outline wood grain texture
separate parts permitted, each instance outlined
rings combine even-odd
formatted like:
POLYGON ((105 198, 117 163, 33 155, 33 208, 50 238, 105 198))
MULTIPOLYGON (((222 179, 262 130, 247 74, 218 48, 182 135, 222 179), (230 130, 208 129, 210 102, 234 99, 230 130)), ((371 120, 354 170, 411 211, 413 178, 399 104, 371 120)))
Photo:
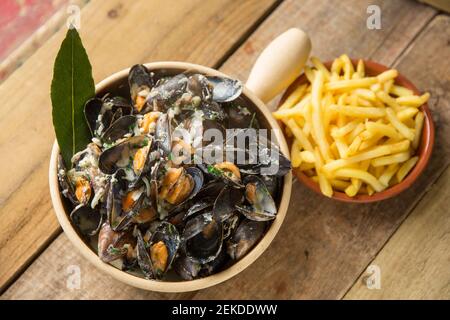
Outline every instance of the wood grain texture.
MULTIPOLYGON (((0 215, 2 222, 0 229, 0 291, 36 254, 59 230, 57 221, 52 211, 47 179, 49 155, 54 136, 51 120, 51 108, 49 91, 54 58, 66 30, 61 30, 19 69, 0 86, 0 152, 2 156, 0 160, 0 215)), ((166 1, 131 1, 112 0, 108 1, 92 1, 82 9, 81 37, 90 57, 96 82, 114 72, 136 63, 160 60, 182 60, 210 66, 216 66, 224 57, 274 4, 276 0, 220 1, 182 0, 174 6, 166 1)))
MULTIPOLYGON (((398 226, 418 199, 421 191, 417 186, 397 199, 383 203, 364 206, 337 203, 313 193, 295 182, 290 209, 286 221, 274 242, 262 257, 241 274, 221 285, 200 292, 194 297, 228 299, 241 298, 341 298, 398 226)), ((384 22, 382 30, 372 31, 365 28, 367 6, 373 1, 333 1, 334 10, 330 10, 330 1, 286 1, 272 14, 223 66, 222 70, 244 80, 259 52, 278 34, 292 26, 299 26, 311 35, 314 45, 313 53, 323 59, 330 59, 345 52, 356 57, 371 56, 382 63, 391 64, 403 52, 410 42, 435 14, 434 10, 411 1, 391 1, 377 2, 383 9, 384 22), (391 41, 392 36, 399 41, 391 41)), ((63 271, 68 265, 76 264, 90 273, 86 276, 93 279, 104 279, 103 275, 81 258, 65 236, 61 235, 4 294, 4 298, 26 297, 31 298, 90 298, 110 299, 115 298, 118 292, 125 292, 128 299, 155 297, 112 280, 102 285, 90 285, 81 293, 68 290, 65 286, 67 276, 63 271), (57 283, 56 292, 49 294, 45 288, 57 283)), ((425 70, 421 64, 416 73, 408 74, 417 85, 426 89, 443 87, 443 83, 438 81, 431 86, 426 79, 416 80, 416 76, 425 70)), ((426 184, 437 176, 432 170, 448 160, 440 158, 422 178, 420 182, 426 184)), ((433 108, 442 111, 449 106, 441 102, 433 108)), ((449 153, 445 148, 439 154, 449 153)), ((163 297, 178 298, 172 294, 163 297)), ((401 71, 413 70, 414 66, 401 71)))
POLYGON ((346 295, 344 299, 450 299, 450 221, 448 213, 450 194, 450 168, 447 168, 423 199, 393 236, 371 264, 380 267, 381 283, 381 289, 368 289, 365 280, 369 274, 363 274, 346 295))

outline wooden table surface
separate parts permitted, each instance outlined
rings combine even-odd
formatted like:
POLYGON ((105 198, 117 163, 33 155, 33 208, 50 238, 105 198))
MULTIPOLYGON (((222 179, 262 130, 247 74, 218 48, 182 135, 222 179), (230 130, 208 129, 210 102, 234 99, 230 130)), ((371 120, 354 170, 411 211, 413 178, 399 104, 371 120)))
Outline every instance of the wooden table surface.
POLYGON ((290 208, 283 226, 268 250, 253 264, 239 275, 217 286, 196 292, 181 294, 167 294, 148 292, 125 285, 98 271, 84 259, 61 231, 53 211, 48 188, 48 170, 50 151, 54 136, 51 120, 50 85, 54 58, 65 32, 63 27, 0 86, 0 247, 0 285, 1 299, 141 299, 175 298, 196 299, 358 299, 363 298, 450 299, 450 293, 450 141, 450 16, 413 0, 291 0, 205 1, 199 0, 163 1, 92 0, 81 9, 82 24, 80 32, 93 66, 94 78, 98 81, 116 71, 136 63, 164 60, 180 60, 211 66, 245 81, 251 67, 261 50, 276 36, 290 27, 300 27, 310 35, 313 43, 313 54, 326 61, 344 53, 356 58, 368 58, 396 68, 414 82, 420 90, 431 92, 430 106, 436 126, 436 142, 432 158, 426 170, 412 187, 396 198, 378 203, 363 205, 339 203, 313 193, 298 182, 294 182, 290 208), (374 4, 381 8, 381 30, 371 30, 366 27, 367 7, 374 4), (367 267, 381 271, 381 288, 372 290, 367 284, 367 267), (79 266, 81 273, 81 287, 72 290, 67 284, 72 266, 79 266))

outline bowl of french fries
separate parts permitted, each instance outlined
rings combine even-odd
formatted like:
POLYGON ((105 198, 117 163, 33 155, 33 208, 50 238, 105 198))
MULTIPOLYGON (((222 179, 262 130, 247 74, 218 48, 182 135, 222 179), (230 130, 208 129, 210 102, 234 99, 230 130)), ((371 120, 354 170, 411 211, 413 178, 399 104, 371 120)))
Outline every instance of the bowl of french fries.
POLYGON ((323 63, 317 58, 311 58, 312 66, 306 67, 304 72, 286 91, 273 115, 281 124, 290 146, 291 159, 294 173, 299 180, 314 191, 340 201, 365 203, 383 200, 394 196, 410 187, 424 169, 431 155, 434 142, 434 127, 430 111, 427 104, 429 93, 420 94, 417 88, 396 70, 368 60, 352 60, 347 55, 343 55, 333 61, 323 63))

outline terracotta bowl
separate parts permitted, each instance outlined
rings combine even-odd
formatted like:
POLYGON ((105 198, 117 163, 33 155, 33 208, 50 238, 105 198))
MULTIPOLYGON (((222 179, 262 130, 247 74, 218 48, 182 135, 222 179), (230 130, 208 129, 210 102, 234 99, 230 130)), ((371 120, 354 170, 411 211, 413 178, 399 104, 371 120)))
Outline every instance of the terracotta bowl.
MULTIPOLYGON (((218 284, 238 274, 256 260, 268 247, 277 233, 285 217, 289 202, 292 183, 292 173, 290 172, 285 176, 278 208, 278 214, 264 236, 254 248, 245 256, 227 269, 207 277, 190 281, 170 282, 164 281, 148 280, 122 271, 109 264, 102 262, 97 255, 79 235, 69 219, 69 213, 66 209, 59 189, 57 175, 57 159, 59 152, 58 144, 55 140, 51 156, 49 172, 50 191, 54 209, 59 222, 67 236, 77 249, 93 264, 103 272, 129 285, 148 290, 164 292, 185 292, 197 290, 218 284)), ((248 89, 244 88, 243 97, 249 104, 253 105, 262 124, 269 129, 274 129, 275 137, 280 146, 281 151, 288 156, 289 150, 278 123, 273 119, 265 104, 248 89)), ((144 64, 151 71, 161 72, 172 75, 188 70, 208 75, 219 76, 227 76, 222 73, 210 68, 194 64, 179 62, 156 62, 144 64)), ((127 80, 129 69, 125 69, 114 74, 103 80, 96 87, 96 95, 101 96, 110 90, 116 92, 122 90, 128 90, 127 80)))
MULTIPOLYGON (((332 198, 339 201, 355 203, 366 203, 379 201, 387 199, 397 195, 411 186, 425 168, 431 156, 434 143, 434 125, 428 104, 424 104, 419 109, 424 112, 425 117, 424 122, 420 145, 416 154, 419 158, 418 162, 401 183, 392 186, 381 192, 377 192, 370 196, 364 194, 353 197, 349 197, 345 193, 334 190, 332 198)), ((364 60, 366 74, 370 76, 375 76, 387 70, 392 69, 385 66, 369 60, 364 60)), ((304 184, 309 188, 322 195, 318 184, 298 169, 293 169, 294 175, 304 184)), ((281 98, 279 107, 297 86, 308 82, 307 77, 303 74, 290 85, 281 98)), ((411 81, 399 73, 394 84, 400 85, 413 91, 417 95, 421 94, 411 81)), ((356 69, 358 60, 353 58, 352 62, 356 69)), ((327 68, 330 69, 332 61, 324 63, 327 68)), ((289 145, 292 141, 288 141, 289 145)))

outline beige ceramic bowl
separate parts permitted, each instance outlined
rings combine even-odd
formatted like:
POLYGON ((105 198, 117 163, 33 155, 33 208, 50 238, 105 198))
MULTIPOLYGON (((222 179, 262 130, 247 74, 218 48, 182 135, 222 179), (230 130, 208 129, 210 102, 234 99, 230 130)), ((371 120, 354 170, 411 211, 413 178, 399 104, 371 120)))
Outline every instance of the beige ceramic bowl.
MULTIPOLYGON (((50 162, 49 177, 50 191, 54 209, 60 224, 68 237, 77 249, 92 263, 101 270, 124 283, 147 290, 167 292, 183 292, 197 290, 217 284, 230 278, 239 273, 253 262, 265 251, 276 235, 285 217, 289 202, 291 190, 292 174, 288 173, 284 178, 280 203, 277 217, 273 222, 265 235, 257 245, 243 258, 227 269, 219 273, 203 278, 190 281, 172 282, 148 280, 129 274, 101 261, 97 255, 80 237, 72 225, 60 194, 58 186, 57 169, 57 158, 60 151, 55 141, 53 148, 50 162)), ((279 142, 281 150, 285 155, 289 155, 287 144, 277 123, 271 116, 270 112, 262 101, 246 88, 244 88, 243 94, 257 109, 260 119, 270 128, 275 129, 276 140, 279 142)), ((186 70, 190 70, 204 74, 211 75, 226 76, 213 69, 202 66, 180 62, 156 62, 146 64, 150 71, 159 70, 166 70, 170 73, 178 73, 186 70)), ((111 87, 115 88, 117 84, 125 82, 128 76, 129 68, 112 75, 99 83, 96 87, 96 93, 106 92, 111 87)))

